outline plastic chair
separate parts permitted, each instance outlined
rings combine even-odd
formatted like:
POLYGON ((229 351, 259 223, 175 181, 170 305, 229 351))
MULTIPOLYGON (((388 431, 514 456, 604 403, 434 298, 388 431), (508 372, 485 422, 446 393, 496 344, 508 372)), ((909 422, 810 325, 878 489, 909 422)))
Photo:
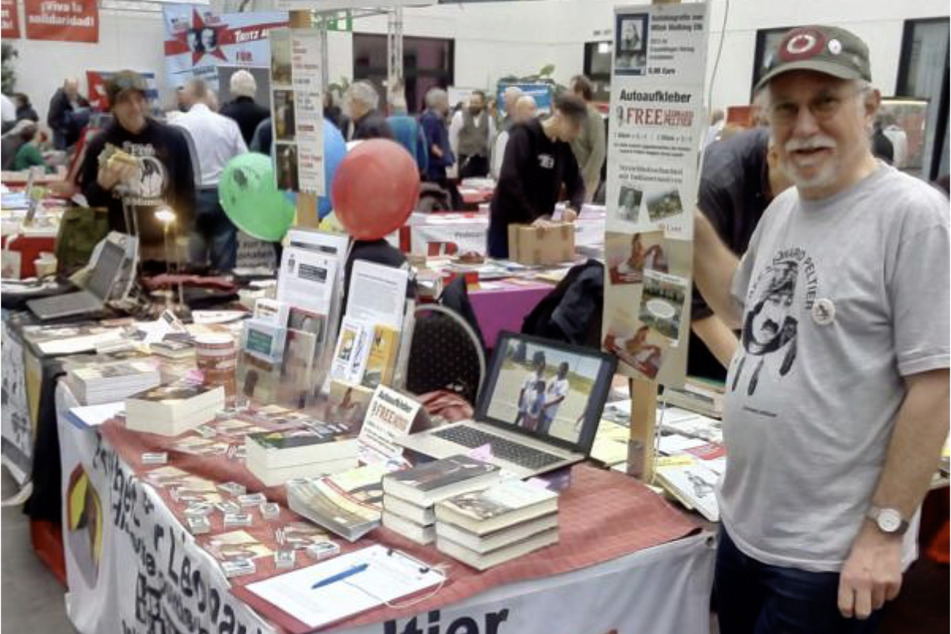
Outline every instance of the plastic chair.
POLYGON ((428 304, 415 309, 415 320, 406 378, 406 388, 410 393, 419 394, 440 390, 447 390, 458 394, 471 404, 475 404, 486 372, 485 355, 475 331, 461 316, 446 307, 435 304, 428 304))

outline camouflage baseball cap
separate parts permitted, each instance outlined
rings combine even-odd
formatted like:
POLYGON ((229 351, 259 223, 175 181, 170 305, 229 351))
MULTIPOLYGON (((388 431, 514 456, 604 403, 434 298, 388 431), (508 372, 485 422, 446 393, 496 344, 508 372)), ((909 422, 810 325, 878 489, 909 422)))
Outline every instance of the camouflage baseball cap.
POLYGON ((868 47, 862 40, 852 33, 844 29, 828 26, 805 26, 792 29, 781 39, 778 45, 767 52, 764 73, 755 87, 757 91, 778 75, 792 70, 810 70, 834 76, 843 79, 861 79, 871 81, 868 47))
POLYGON ((118 95, 128 90, 134 90, 140 92, 144 97, 147 92, 147 84, 144 78, 139 73, 129 70, 123 70, 117 72, 105 82, 105 91, 110 105, 115 105, 118 95))

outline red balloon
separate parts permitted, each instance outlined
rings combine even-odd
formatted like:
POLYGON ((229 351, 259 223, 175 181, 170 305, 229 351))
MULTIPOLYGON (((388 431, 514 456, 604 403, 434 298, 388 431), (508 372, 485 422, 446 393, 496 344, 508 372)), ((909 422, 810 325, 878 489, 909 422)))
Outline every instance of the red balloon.
POLYGON ((338 167, 331 186, 331 199, 336 217, 351 236, 358 240, 375 240, 385 237, 402 226, 411 213, 419 197, 420 178, 416 162, 404 147, 393 141, 385 139, 374 139, 364 141, 348 152, 338 167))

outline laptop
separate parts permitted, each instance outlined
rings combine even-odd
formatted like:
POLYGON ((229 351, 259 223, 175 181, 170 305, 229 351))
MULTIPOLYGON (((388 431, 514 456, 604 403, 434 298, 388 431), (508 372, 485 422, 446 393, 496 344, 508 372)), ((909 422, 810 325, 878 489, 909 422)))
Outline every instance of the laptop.
POLYGON ((31 300, 25 304, 42 322, 66 317, 83 316, 101 311, 122 274, 126 257, 126 249, 115 241, 108 239, 103 242, 102 250, 91 272, 85 287, 79 291, 55 296, 31 300))
POLYGON ((555 470, 585 460, 589 455, 618 362, 614 356, 599 351, 504 331, 498 339, 473 420, 443 426, 395 440, 403 447, 438 459, 469 451, 487 444, 491 447, 492 463, 523 478, 555 470))

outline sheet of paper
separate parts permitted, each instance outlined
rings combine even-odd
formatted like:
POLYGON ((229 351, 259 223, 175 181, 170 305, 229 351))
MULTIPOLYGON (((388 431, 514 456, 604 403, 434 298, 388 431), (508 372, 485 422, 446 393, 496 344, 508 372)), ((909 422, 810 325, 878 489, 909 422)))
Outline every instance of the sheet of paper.
POLYGON ((367 463, 385 463, 402 457, 403 448, 395 443, 394 439, 408 435, 421 406, 419 402, 381 384, 376 389, 368 407, 367 414, 358 437, 360 460, 367 463))
POLYGON ((38 350, 46 355, 75 354, 81 352, 94 350, 103 344, 121 339, 125 331, 117 328, 116 330, 90 335, 45 341, 37 344, 38 350))
POLYGON ((401 331, 404 314, 408 276, 407 270, 384 266, 361 260, 356 260, 353 266, 346 310, 347 315, 369 323, 389 325, 401 331))
POLYGON ((319 315, 329 315, 336 284, 336 278, 338 270, 337 256, 297 247, 284 249, 278 281, 277 300, 284 302, 290 306, 301 308, 319 315))
POLYGON ((248 585, 247 589, 306 625, 314 628, 333 623, 404 596, 416 593, 444 582, 444 576, 418 561, 379 545, 370 547, 339 556, 321 563, 248 585), (341 573, 366 564, 366 569, 340 580, 315 589, 313 585, 341 573))
POLYGON ((125 412, 125 401, 114 402, 90 406, 82 406, 70 408, 68 415, 69 421, 79 427, 96 427, 117 416, 125 412))
POLYGON ((678 434, 662 435, 659 444, 659 451, 668 455, 687 452, 685 451, 708 444, 705 440, 690 438, 678 434))

